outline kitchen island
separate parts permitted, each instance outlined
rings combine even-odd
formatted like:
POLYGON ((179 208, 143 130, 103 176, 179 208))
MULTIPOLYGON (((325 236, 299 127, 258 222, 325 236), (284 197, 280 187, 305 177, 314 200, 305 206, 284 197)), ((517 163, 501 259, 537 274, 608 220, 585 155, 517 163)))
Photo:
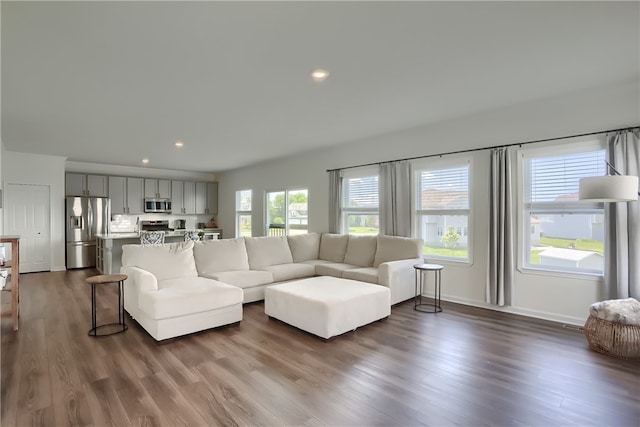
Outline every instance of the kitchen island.
MULTIPOLYGON (((140 233, 120 233, 98 234, 96 236, 97 241, 96 258, 96 267, 100 274, 119 274, 121 265, 122 251, 122 246, 129 244, 140 244, 140 233)), ((184 231, 173 231, 165 233, 165 243, 180 242, 184 240, 184 231)))

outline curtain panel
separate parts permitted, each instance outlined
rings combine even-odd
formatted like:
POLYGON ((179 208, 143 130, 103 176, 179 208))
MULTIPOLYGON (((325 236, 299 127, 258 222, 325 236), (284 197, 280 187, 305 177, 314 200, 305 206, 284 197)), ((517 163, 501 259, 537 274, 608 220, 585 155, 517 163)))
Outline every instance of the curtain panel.
POLYGON ((514 229, 515 219, 512 186, 512 167, 511 150, 503 147, 491 150, 490 193, 490 215, 486 288, 486 302, 492 304, 500 306, 511 305, 514 264, 514 229))
POLYGON ((405 160, 380 164, 379 172, 380 194, 379 202, 380 216, 380 233, 384 235, 411 237, 411 218, 412 214, 411 199, 411 183, 410 162, 405 160))
POLYGON ((343 170, 330 170, 329 175, 329 233, 342 233, 342 190, 343 170))
MULTIPOLYGON (((605 297, 609 299, 626 298, 632 297, 640 300, 640 200, 631 202, 605 203, 605 222, 606 226, 605 241, 605 297)), ((624 175, 640 176, 640 129, 636 129, 618 132, 614 134, 607 135, 607 154, 608 160, 617 171, 624 175)))

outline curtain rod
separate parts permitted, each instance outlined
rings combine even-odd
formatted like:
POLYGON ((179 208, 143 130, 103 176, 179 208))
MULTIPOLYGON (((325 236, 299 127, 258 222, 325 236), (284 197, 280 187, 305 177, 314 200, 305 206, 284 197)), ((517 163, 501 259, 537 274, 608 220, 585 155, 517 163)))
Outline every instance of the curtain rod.
POLYGON ((399 161, 403 161, 434 157, 480 151, 515 146, 520 146, 529 144, 553 141, 572 138, 596 135, 614 132, 619 132, 629 130, 640 129, 640 126, 629 127, 581 134, 552 138, 542 139, 516 143, 506 144, 479 148, 469 149, 443 153, 417 156, 401 159, 377 162, 348 166, 340 168, 327 169, 326 172, 369 166, 377 165, 399 161))

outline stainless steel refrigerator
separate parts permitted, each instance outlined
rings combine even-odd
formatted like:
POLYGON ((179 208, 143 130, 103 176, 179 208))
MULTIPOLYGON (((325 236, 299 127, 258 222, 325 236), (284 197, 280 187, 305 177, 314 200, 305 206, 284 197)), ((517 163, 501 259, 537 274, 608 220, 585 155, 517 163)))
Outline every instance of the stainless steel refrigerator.
POLYGON ((106 198, 84 197, 66 197, 66 265, 67 269, 92 267, 96 267, 96 234, 104 234, 108 233, 108 227, 110 216, 110 199, 106 198))

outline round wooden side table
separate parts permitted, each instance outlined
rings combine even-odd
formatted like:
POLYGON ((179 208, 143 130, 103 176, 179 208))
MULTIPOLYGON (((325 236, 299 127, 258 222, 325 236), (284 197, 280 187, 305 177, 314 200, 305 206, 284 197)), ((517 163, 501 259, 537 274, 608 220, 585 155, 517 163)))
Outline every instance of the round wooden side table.
POLYGON ((441 303, 441 273, 444 267, 438 264, 432 264, 425 263, 414 265, 415 273, 415 281, 416 291, 414 301, 414 310, 431 313, 435 313, 442 312, 441 303), (434 272, 434 294, 433 303, 423 303, 424 279, 424 275, 429 271, 434 272))
POLYGON ((129 276, 121 274, 117 274, 115 275, 99 275, 88 277, 85 281, 91 285, 92 311, 92 326, 87 335, 95 337, 107 336, 124 332, 129 328, 125 323, 124 308, 124 302, 123 283, 129 276), (110 284, 108 283, 118 283, 118 322, 99 325, 96 324, 96 285, 110 284), (108 330, 108 332, 99 333, 100 329, 104 330, 108 330))

